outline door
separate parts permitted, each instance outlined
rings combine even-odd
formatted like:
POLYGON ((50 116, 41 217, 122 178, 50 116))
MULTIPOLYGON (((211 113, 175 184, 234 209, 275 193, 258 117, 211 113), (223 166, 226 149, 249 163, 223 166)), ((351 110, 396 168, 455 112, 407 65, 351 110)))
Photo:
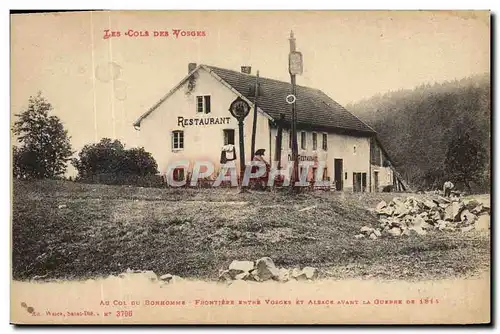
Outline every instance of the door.
POLYGON ((334 159, 334 167, 335 171, 334 172, 335 188, 338 192, 343 190, 343 160, 341 159, 334 159))
POLYGON ((379 173, 380 172, 376 171, 374 173, 374 192, 378 192, 379 190, 379 173))

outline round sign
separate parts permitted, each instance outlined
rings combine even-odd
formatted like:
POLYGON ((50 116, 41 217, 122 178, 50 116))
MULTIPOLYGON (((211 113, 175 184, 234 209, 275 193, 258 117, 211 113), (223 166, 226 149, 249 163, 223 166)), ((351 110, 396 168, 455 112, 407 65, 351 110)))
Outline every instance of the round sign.
POLYGON ((249 114, 250 108, 249 104, 245 101, 239 97, 236 100, 231 103, 229 110, 234 117, 238 119, 242 119, 246 117, 249 114))
POLYGON ((296 97, 293 95, 291 94, 286 97, 286 101, 288 104, 292 104, 296 102, 296 97))

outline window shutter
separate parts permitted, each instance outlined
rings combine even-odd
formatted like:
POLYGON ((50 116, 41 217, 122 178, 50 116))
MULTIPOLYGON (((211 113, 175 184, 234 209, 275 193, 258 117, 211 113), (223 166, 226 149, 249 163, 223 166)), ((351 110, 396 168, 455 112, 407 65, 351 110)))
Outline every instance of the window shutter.
POLYGON ((209 96, 204 96, 205 108, 205 113, 207 114, 211 112, 211 97, 209 96))

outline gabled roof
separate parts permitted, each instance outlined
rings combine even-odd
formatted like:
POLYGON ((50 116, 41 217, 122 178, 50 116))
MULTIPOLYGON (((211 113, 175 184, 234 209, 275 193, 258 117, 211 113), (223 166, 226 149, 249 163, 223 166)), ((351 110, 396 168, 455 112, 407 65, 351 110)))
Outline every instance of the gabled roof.
MULTIPOLYGON (((370 136, 375 135, 375 131, 370 127, 320 90, 296 85, 297 99, 296 105, 298 118, 297 125, 298 129, 311 129, 340 132, 355 133, 370 136)), ((192 75, 201 68, 205 69, 223 84, 227 86, 252 105, 254 97, 251 89, 255 84, 256 77, 236 71, 205 65, 199 65, 151 109, 144 114, 135 122, 133 126, 139 126, 141 121, 146 117, 164 101, 192 75)), ((291 124, 291 106, 285 102, 286 95, 291 94, 292 88, 290 83, 267 78, 260 77, 259 81, 262 94, 259 98, 258 105, 261 110, 272 119, 276 121, 280 119, 280 112, 285 115, 285 125, 291 124)))

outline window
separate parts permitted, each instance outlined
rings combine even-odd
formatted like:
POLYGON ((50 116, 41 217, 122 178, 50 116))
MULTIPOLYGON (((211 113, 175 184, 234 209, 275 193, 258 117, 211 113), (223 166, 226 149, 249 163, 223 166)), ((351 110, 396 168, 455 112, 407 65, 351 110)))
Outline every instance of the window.
POLYGON ((176 181, 183 181, 184 179, 184 168, 175 168, 173 171, 173 180, 176 181))
POLYGON ((223 131, 224 141, 224 145, 230 145, 228 144, 235 145, 235 130, 233 129, 224 129, 223 131))
POLYGON ((316 151, 317 149, 317 133, 313 132, 312 135, 313 146, 313 150, 316 151))
POLYGON ((184 148, 184 135, 183 131, 173 131, 172 134, 172 149, 175 150, 180 150, 184 148))
POLYGON ((197 96, 197 101, 196 106, 198 114, 199 113, 203 113, 207 114, 211 112, 211 97, 208 95, 204 95, 206 96, 197 96))
POLYGON ((328 137, 329 136, 325 133, 323 133, 322 136, 322 149, 325 151, 329 150, 328 149, 327 141, 328 137))
POLYGON ((328 174, 328 170, 326 166, 323 170, 323 178, 322 176, 323 181, 325 181, 329 180, 328 174))
POLYGON ((302 131, 301 134, 301 149, 304 150, 306 149, 306 132, 302 131))

